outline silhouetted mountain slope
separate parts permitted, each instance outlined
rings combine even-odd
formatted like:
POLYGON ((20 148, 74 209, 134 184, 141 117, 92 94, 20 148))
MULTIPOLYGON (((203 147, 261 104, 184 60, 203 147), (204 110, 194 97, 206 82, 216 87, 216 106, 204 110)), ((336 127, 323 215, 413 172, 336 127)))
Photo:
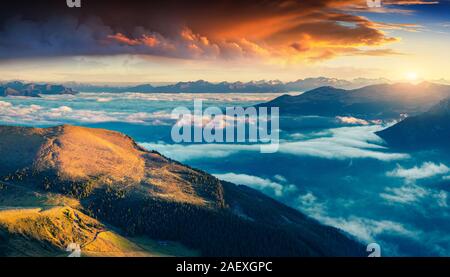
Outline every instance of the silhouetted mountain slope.
MULTIPOLYGON (((138 146, 127 136, 111 131, 70 126, 60 126, 44 129, 13 127, 0 127, 0 173, 6 188, 17 187, 30 192, 19 194, 26 198, 16 203, 21 209, 25 206, 39 207, 50 200, 57 207, 70 207, 75 213, 86 216, 86 222, 91 222, 90 218, 98 220, 98 230, 111 225, 124 234, 126 240, 133 241, 136 236, 144 236, 153 240, 174 241, 208 256, 364 256, 364 247, 335 228, 324 226, 300 213, 252 189, 223 182, 204 172, 193 169, 166 158, 155 152, 146 151, 138 146), (46 199, 38 201, 36 194, 46 199)), ((23 233, 25 239, 60 249, 67 242, 60 238, 54 240, 43 236, 44 232, 33 233, 27 224, 33 224, 36 228, 46 230, 56 224, 58 216, 54 215, 49 219, 36 222, 35 215, 24 222, 8 221, 10 217, 0 213, 1 236, 8 241, 7 232, 24 228, 31 231, 23 233), (19 228, 19 223, 26 226, 19 228)), ((11 210, 11 199, 15 199, 10 190, 0 191, 0 204, 7 210, 11 210)), ((91 237, 93 230, 84 228, 86 224, 69 227, 79 230, 84 237, 91 237)), ((115 239, 105 244, 113 248, 115 239)))
POLYGON ((332 87, 322 87, 309 91, 297 96, 284 95, 264 104, 258 106, 276 107, 280 107, 280 112, 284 115, 310 115, 333 116, 350 116, 367 119, 385 119, 398 118, 403 114, 410 114, 414 115, 427 110, 433 105, 450 96, 450 86, 427 83, 425 82, 417 85, 409 84, 392 84, 374 85, 352 90, 337 89, 332 87))
POLYGON ((433 107, 428 111, 417 116, 407 118, 393 126, 377 133, 381 137, 388 142, 389 145, 393 147, 405 149, 414 149, 445 148, 450 148, 450 99, 446 99, 433 107))

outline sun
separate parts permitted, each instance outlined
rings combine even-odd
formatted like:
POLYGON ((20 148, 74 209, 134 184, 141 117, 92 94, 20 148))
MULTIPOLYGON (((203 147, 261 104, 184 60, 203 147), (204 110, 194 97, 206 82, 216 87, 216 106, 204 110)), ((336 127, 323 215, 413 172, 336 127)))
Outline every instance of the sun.
POLYGON ((407 72, 405 75, 406 80, 410 81, 411 82, 415 82, 417 81, 419 77, 417 73, 415 72, 407 72))

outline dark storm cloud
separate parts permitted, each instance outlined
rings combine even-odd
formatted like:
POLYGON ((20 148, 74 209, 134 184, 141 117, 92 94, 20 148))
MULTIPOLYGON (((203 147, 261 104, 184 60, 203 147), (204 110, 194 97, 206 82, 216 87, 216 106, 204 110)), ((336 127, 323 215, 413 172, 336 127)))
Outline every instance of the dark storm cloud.
MULTIPOLYGON (((362 9, 367 8, 366 1, 356 0, 317 0, 305 1, 283 0, 266 1, 262 0, 244 1, 231 0, 203 1, 122 1, 112 0, 82 1, 82 8, 67 8, 65 0, 41 1, 22 1, 5 4, 0 13, 0 59, 55 56, 135 54, 194 59, 237 58, 248 57, 279 58, 300 55, 306 60, 313 60, 313 57, 333 57, 342 54, 348 55, 355 47, 366 46, 378 46, 397 41, 397 38, 390 37, 381 30, 393 28, 399 29, 415 27, 413 25, 373 22, 366 18, 352 14, 349 10, 356 8, 362 9), (318 43, 321 47, 312 47, 318 43)), ((391 54, 390 49, 378 49, 378 54, 391 54)), ((411 1, 395 1, 395 4, 410 4, 411 1)), ((366 51, 352 51, 360 55, 366 51)))

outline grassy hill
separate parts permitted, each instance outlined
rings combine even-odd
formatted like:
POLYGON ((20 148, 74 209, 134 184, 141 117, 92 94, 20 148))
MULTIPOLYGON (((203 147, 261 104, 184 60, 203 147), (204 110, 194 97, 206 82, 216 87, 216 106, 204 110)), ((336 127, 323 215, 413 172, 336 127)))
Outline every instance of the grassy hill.
POLYGON ((190 250, 174 242, 160 242, 145 238, 129 238, 120 234, 120 230, 104 224, 80 211, 81 206, 77 199, 54 193, 39 193, 17 186, 0 183, 0 256, 66 256, 70 254, 66 250, 68 244, 72 242, 79 244, 81 248, 83 256, 123 256, 127 257, 140 256, 197 256, 198 252, 190 250))
POLYGON ((157 256, 161 255, 190 256, 358 256, 365 254, 363 246, 336 228, 324 226, 302 214, 250 188, 223 182, 204 172, 196 170, 164 157, 158 153, 143 150, 130 138, 122 134, 106 130, 67 126, 60 126, 44 129, 13 127, 0 127, 0 255, 7 256, 52 256, 67 255, 64 248, 72 242, 80 245, 84 256, 157 256))

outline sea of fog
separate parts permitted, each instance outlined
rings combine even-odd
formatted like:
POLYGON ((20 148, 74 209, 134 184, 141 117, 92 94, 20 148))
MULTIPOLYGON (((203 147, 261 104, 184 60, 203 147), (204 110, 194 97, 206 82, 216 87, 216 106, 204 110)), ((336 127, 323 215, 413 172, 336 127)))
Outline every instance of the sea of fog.
POLYGON ((169 157, 213 174, 221 179, 253 187, 322 222, 342 229, 365 243, 375 242, 381 245, 383 255, 419 256, 450 255, 450 224, 448 195, 450 186, 450 157, 438 152, 403 153, 390 150, 374 132, 386 128, 387 124, 368 122, 353 118, 329 118, 314 116, 291 118, 281 117, 281 138, 279 152, 263 155, 255 145, 243 144, 176 144, 172 142, 170 134, 174 121, 171 117, 172 108, 183 106, 192 108, 194 99, 202 99, 205 107, 249 106, 271 100, 279 94, 153 94, 127 93, 118 94, 104 93, 99 94, 83 93, 74 96, 47 96, 40 98, 0 98, 0 123, 4 125, 14 125, 44 127, 62 124, 71 124, 115 130, 128 134, 146 148, 156 150, 169 157))

